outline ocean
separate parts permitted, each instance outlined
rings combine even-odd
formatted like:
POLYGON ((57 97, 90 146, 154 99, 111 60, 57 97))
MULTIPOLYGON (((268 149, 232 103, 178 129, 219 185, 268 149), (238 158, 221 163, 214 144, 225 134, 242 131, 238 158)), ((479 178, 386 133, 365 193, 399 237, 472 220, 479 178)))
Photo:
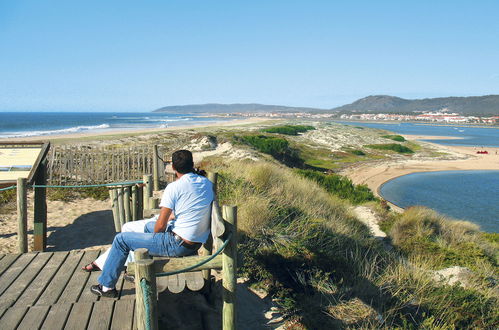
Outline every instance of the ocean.
POLYGON ((104 132, 116 130, 136 130, 154 128, 164 128, 174 126, 204 124, 235 119, 236 118, 208 117, 191 114, 149 113, 144 112, 138 113, 102 112, 0 112, 0 138, 18 138, 59 134, 104 132))
POLYGON ((397 205, 404 208, 416 205, 423 205, 454 218, 467 220, 479 224, 482 230, 489 232, 499 232, 499 171, 477 171, 449 171, 414 173, 402 176, 389 181, 381 186, 380 193, 384 198, 397 205))
MULTIPOLYGON (((403 208, 416 205, 422 205, 434 209, 440 213, 454 218, 467 220, 479 224, 482 230, 490 232, 499 232, 499 167, 497 171, 446 171, 415 173, 395 178, 381 186, 380 193, 385 199, 403 208)), ((424 124, 402 123, 394 123, 340 122, 344 124, 369 127, 387 130, 400 134, 458 137, 462 139, 425 140, 438 144, 460 146, 470 146, 482 148, 493 147, 499 147, 499 129, 482 127, 457 125, 449 126, 437 126, 424 124)))
POLYGON ((347 122, 339 121, 339 123, 357 126, 361 126, 387 130, 400 134, 416 135, 437 136, 460 138, 458 139, 445 139, 433 140, 429 139, 425 141, 446 145, 481 147, 499 147, 499 128, 455 125, 446 126, 412 123, 381 123, 359 122, 347 122))

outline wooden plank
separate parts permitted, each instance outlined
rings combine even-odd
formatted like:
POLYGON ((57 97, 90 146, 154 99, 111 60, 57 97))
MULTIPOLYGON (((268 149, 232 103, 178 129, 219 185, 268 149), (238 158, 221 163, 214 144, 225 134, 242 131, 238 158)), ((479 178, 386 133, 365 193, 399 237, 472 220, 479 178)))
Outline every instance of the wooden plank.
POLYGON ((204 277, 202 272, 191 272, 189 273, 185 273, 185 280, 187 288, 192 291, 198 291, 202 289, 204 287, 205 281, 204 277))
POLYGON ((86 327, 89 329, 103 329, 107 330, 109 328, 114 307, 114 300, 107 300, 95 302, 88 326, 86 327))
POLYGON ((128 300, 132 299, 135 300, 135 287, 134 283, 127 281, 124 280, 121 289, 120 294, 120 298, 118 299, 122 300, 123 299, 128 300))
POLYGON ((157 292, 160 293, 165 291, 168 287, 168 277, 166 276, 162 276, 160 277, 156 277, 156 282, 157 292))
POLYGON ((74 330, 87 329, 87 325, 93 308, 93 303, 89 302, 84 302, 78 303, 73 304, 73 307, 69 315, 68 319, 64 328, 66 330, 74 330))
POLYGON ((94 294, 90 291, 90 287, 98 283, 98 277, 103 273, 99 271, 95 271, 91 273, 86 284, 78 300, 78 302, 91 302, 96 301, 98 300, 98 296, 94 294))
POLYGON ((71 309, 73 305, 71 304, 58 304, 56 305, 52 305, 41 328, 43 330, 62 330, 70 313, 71 309))
POLYGON ((26 254, 22 254, 3 274, 0 278, 0 293, 1 295, 22 272, 33 259, 36 255, 36 253, 28 253, 26 254))
POLYGON ((34 259, 23 271, 11 285, 5 290, 0 299, 0 308, 12 306, 23 292, 28 287, 31 282, 44 267, 50 258, 52 257, 53 253, 38 253, 34 259))
MULTIPOLYGON (((183 269, 194 265, 208 258, 203 256, 190 256, 188 257, 174 258, 158 257, 154 257, 155 263, 155 273, 164 272, 169 272, 183 269)), ((218 255, 211 260, 206 263, 191 270, 192 271, 197 271, 207 269, 222 269, 222 256, 218 255)), ((134 269, 135 266, 134 263, 129 263, 127 268, 129 273, 133 275, 135 270, 134 269)))
POLYGON ((0 254, 0 262, 5 256, 5 254, 0 254))
POLYGON ((113 315, 110 330, 133 330, 134 312, 135 300, 126 300, 119 300, 115 302, 113 315))
POLYGON ((0 329, 5 330, 16 329, 18 325, 21 321, 26 313, 26 312, 28 308, 26 307, 18 307, 16 308, 11 308, 6 311, 0 320, 0 329))
POLYGON ((14 263, 21 254, 7 254, 9 255, 5 255, 5 257, 0 260, 0 276, 14 263))
POLYGON ((75 252, 70 252, 68 256, 63 264, 43 293, 36 303, 38 305, 50 305, 54 304, 59 298, 65 287, 85 253, 82 251, 77 251, 75 252))
POLYGON ((182 292, 185 288, 186 284, 185 277, 185 273, 181 273, 176 275, 168 276, 168 290, 173 293, 178 293, 182 292))
POLYGON ((22 295, 16 300, 15 306, 27 306, 34 305, 36 301, 40 296, 51 281, 67 257, 69 253, 67 252, 56 252, 37 276, 26 289, 22 295))
POLYGON ((61 296, 57 302, 60 303, 68 303, 77 302, 80 295, 82 291, 85 286, 90 275, 88 272, 83 272, 80 268, 93 261, 97 258, 100 252, 98 249, 94 251, 86 251, 85 254, 80 261, 73 275, 67 283, 66 289, 62 292, 61 296))
POLYGON ((50 306, 34 306, 30 308, 20 324, 19 323, 18 329, 39 329, 43 322, 49 310, 50 306))

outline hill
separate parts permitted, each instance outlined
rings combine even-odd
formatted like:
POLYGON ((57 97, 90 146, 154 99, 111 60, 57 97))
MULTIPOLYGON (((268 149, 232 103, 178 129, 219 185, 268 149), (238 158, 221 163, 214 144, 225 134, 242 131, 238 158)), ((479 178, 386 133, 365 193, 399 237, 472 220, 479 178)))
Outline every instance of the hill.
POLYGON ((440 110, 446 108, 450 111, 462 114, 473 115, 486 115, 499 114, 499 95, 493 95, 466 97, 449 97, 418 99, 410 100, 392 96, 384 95, 375 95, 360 99, 350 104, 331 109, 331 110, 340 112, 381 113, 403 113, 440 110))
POLYGON ((218 104, 215 103, 211 104, 185 105, 169 106, 163 107, 152 112, 186 113, 225 113, 248 112, 306 112, 324 110, 322 109, 303 107, 294 107, 275 105, 268 105, 252 103, 250 104, 218 104))

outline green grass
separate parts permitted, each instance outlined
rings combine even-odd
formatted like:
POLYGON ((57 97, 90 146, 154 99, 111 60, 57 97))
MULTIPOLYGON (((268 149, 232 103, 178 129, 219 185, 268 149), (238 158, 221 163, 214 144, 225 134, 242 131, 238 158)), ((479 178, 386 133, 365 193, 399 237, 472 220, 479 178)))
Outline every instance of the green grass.
POLYGON ((287 165, 293 167, 299 167, 303 166, 303 162, 297 151, 291 148, 288 141, 284 138, 262 135, 245 135, 239 136, 235 135, 233 138, 235 142, 246 144, 251 146, 262 153, 268 154, 287 165))
POLYGON ((0 213, 9 212, 16 210, 17 204, 16 206, 17 190, 15 189, 9 189, 11 190, 1 191, 0 194, 0 208, 1 212, 0 213))
POLYGON ((355 155, 361 156, 365 156, 366 155, 362 150, 358 150, 354 149, 355 150, 352 150, 349 152, 355 155))
POLYGON ((306 132, 310 130, 315 130, 315 126, 303 125, 281 125, 283 126, 278 126, 267 128, 262 130, 263 132, 272 133, 277 133, 287 135, 291 135, 295 136, 299 134, 300 133, 306 132))
POLYGON ((417 256, 427 258, 433 268, 438 269, 457 265, 480 271, 480 265, 487 264, 491 267, 497 267, 497 256, 493 245, 479 233, 477 225, 463 221, 452 221, 429 209, 419 207, 415 207, 407 210, 392 226, 389 233, 395 246, 407 256, 417 256))
POLYGON ((105 200, 109 198, 108 187, 92 187, 90 188, 80 188, 76 189, 64 188, 47 188, 47 199, 53 201, 61 201, 68 202, 72 201, 76 199, 85 198, 92 198, 96 200, 105 200))
POLYGON ((415 152, 411 149, 405 146, 398 144, 393 143, 391 144, 378 144, 366 145, 366 147, 379 150, 387 150, 394 151, 398 153, 400 153, 411 154, 415 152))
POLYGON ((405 142, 406 140, 403 136, 399 135, 382 135, 381 137, 393 140, 399 142, 405 142))
POLYGON ((346 199, 355 204, 357 204, 376 200, 375 196, 369 188, 365 185, 354 185, 351 180, 346 177, 334 174, 328 174, 328 175, 312 170, 298 170, 297 173, 318 183, 318 184, 329 192, 341 198, 346 199))

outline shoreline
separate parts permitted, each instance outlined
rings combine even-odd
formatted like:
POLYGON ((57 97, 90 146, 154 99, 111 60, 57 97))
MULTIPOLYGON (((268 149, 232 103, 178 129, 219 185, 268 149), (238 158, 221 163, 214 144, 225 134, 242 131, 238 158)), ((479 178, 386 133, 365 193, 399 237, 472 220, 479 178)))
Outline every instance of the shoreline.
MULTIPOLYGON (((382 161, 377 163, 363 164, 359 166, 353 166, 342 171, 341 174, 345 175, 351 179, 354 184, 366 184, 373 192, 377 196, 383 198, 380 193, 380 189, 383 184, 396 178, 413 173, 464 170, 499 170, 499 148, 496 147, 486 148, 490 154, 476 154, 477 148, 464 146, 447 146, 425 141, 418 142, 431 145, 439 152, 443 152, 458 156, 461 159, 438 159, 434 160, 430 159, 420 160, 415 159, 382 161)), ((422 139, 428 139, 428 136, 414 135, 403 135, 407 140, 422 139)), ((402 208, 390 202, 393 205, 402 210, 402 208)))
POLYGON ((128 136, 132 136, 150 134, 156 134, 172 132, 183 130, 206 128, 239 126, 253 124, 276 120, 274 119, 255 117, 249 118, 219 121, 215 121, 210 123, 206 123, 174 126, 163 128, 131 129, 130 130, 120 129, 106 131, 90 132, 83 132, 63 134, 45 135, 25 137, 0 138, 0 142, 26 142, 39 141, 62 142, 66 142, 66 140, 83 139, 87 140, 101 138, 112 138, 128 136))

